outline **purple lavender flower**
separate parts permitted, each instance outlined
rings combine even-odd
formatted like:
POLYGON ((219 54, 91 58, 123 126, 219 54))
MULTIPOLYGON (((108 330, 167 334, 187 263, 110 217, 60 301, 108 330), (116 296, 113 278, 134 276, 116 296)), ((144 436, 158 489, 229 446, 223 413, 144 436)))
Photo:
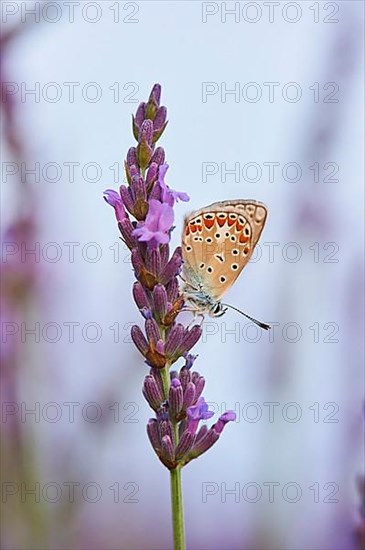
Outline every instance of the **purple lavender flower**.
POLYGON ((133 236, 137 237, 140 242, 149 242, 152 248, 157 248, 159 244, 164 244, 168 243, 170 239, 169 232, 171 230, 174 218, 173 210, 169 204, 163 203, 156 200, 151 200, 149 204, 149 210, 145 222, 143 223, 133 231, 133 236))
POLYGON ((216 433, 220 434, 223 430, 226 424, 231 421, 235 421, 236 419, 236 413, 232 411, 227 411, 222 415, 220 416, 216 424, 214 424, 212 428, 216 433))
POLYGON ((103 197, 106 202, 114 208, 117 221, 119 222, 123 220, 127 217, 123 203, 120 195, 115 191, 110 189, 106 189, 108 190, 104 191, 103 197))
POLYGON ((159 169, 158 181, 161 191, 161 197, 163 201, 168 204, 172 207, 174 203, 180 200, 186 202, 190 200, 190 198, 188 194, 184 192, 179 192, 172 189, 165 183, 164 179, 167 171, 169 167, 169 165, 165 163, 160 166, 159 169))
POLYGON ((198 426, 200 420, 206 420, 214 416, 214 412, 208 410, 208 405, 203 397, 200 397, 196 405, 192 406, 187 409, 187 415, 188 419, 187 426, 188 432, 195 433, 198 426))

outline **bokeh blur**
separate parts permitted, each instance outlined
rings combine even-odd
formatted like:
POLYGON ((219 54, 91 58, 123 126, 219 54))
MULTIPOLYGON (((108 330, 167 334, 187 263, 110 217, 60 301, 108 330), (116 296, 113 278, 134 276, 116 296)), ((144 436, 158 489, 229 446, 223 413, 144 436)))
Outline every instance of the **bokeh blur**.
POLYGON ((1 10, 2 153, 1 382, 2 418, 1 428, 2 548, 7 549, 171 549, 169 478, 147 441, 145 426, 151 413, 140 392, 147 367, 128 336, 131 325, 142 321, 130 295, 134 276, 110 207, 102 201, 103 189, 116 188, 124 181, 123 160, 133 142, 131 116, 156 81, 162 84, 162 103, 168 107, 169 124, 161 142, 170 165, 168 184, 191 195, 190 203, 178 203, 172 244, 178 245, 184 214, 220 199, 240 198, 262 200, 269 208, 268 220, 254 257, 229 293, 226 301, 274 327, 265 334, 233 310, 220 319, 205 319, 203 338, 193 350, 199 354, 195 367, 206 377, 205 398, 217 414, 226 409, 236 410, 237 418, 214 448, 183 471, 187 543, 189 549, 359 549, 365 530, 362 514, 364 378, 363 369, 363 146, 363 3, 358 1, 312 2, 83 1, 75 2, 2 1, 1 10))

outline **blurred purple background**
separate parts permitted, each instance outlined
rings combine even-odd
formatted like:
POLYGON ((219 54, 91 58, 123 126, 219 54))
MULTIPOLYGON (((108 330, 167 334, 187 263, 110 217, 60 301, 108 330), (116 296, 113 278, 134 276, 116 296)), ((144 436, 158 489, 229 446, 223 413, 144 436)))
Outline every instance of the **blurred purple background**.
POLYGON ((214 450, 183 470, 183 481, 188 549, 356 549, 361 537, 360 493, 357 480, 363 475, 363 178, 363 2, 95 2, 3 2, 1 9, 2 149, 1 387, 2 409, 2 547, 6 549, 158 549, 171 547, 169 475, 155 457, 144 431, 150 412, 140 393, 147 368, 129 340, 130 324, 142 322, 131 298, 132 270, 109 207, 102 200, 103 190, 123 183, 123 159, 132 144, 131 115, 156 81, 162 83, 162 101, 168 108, 169 125, 160 143, 167 152, 170 186, 190 194, 190 204, 178 204, 173 244, 179 243, 183 214, 220 199, 251 197, 267 204, 270 214, 255 256, 227 297, 227 302, 274 326, 270 333, 262 333, 232 310, 219 320, 206 319, 196 367, 206 378, 205 398, 216 412, 235 408, 238 416, 214 450))

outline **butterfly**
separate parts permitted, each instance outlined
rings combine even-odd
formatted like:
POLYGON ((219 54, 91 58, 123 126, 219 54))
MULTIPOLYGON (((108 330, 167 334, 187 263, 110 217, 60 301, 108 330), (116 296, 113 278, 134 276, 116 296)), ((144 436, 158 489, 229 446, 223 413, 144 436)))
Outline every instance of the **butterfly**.
POLYGON ((205 313, 213 317, 221 317, 229 307, 241 313, 264 329, 270 329, 269 325, 260 322, 232 306, 222 303, 221 299, 224 294, 233 284, 250 259, 264 227, 267 216, 267 207, 258 201, 237 199, 214 203, 185 217, 182 238, 182 253, 184 262, 182 276, 183 282, 182 293, 186 304, 186 308, 203 317, 205 313))

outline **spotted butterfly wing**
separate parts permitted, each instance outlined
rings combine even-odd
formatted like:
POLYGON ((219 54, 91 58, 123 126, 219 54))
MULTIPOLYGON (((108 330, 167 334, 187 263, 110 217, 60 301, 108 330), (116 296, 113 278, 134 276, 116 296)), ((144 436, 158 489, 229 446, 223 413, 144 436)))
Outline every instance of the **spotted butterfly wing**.
POLYGON ((230 200, 222 202, 217 202, 193 213, 185 218, 184 228, 182 237, 184 266, 184 276, 189 284, 202 287, 214 300, 220 300, 227 289, 231 287, 251 257, 265 224, 267 213, 265 205, 257 201, 251 200, 230 200))

